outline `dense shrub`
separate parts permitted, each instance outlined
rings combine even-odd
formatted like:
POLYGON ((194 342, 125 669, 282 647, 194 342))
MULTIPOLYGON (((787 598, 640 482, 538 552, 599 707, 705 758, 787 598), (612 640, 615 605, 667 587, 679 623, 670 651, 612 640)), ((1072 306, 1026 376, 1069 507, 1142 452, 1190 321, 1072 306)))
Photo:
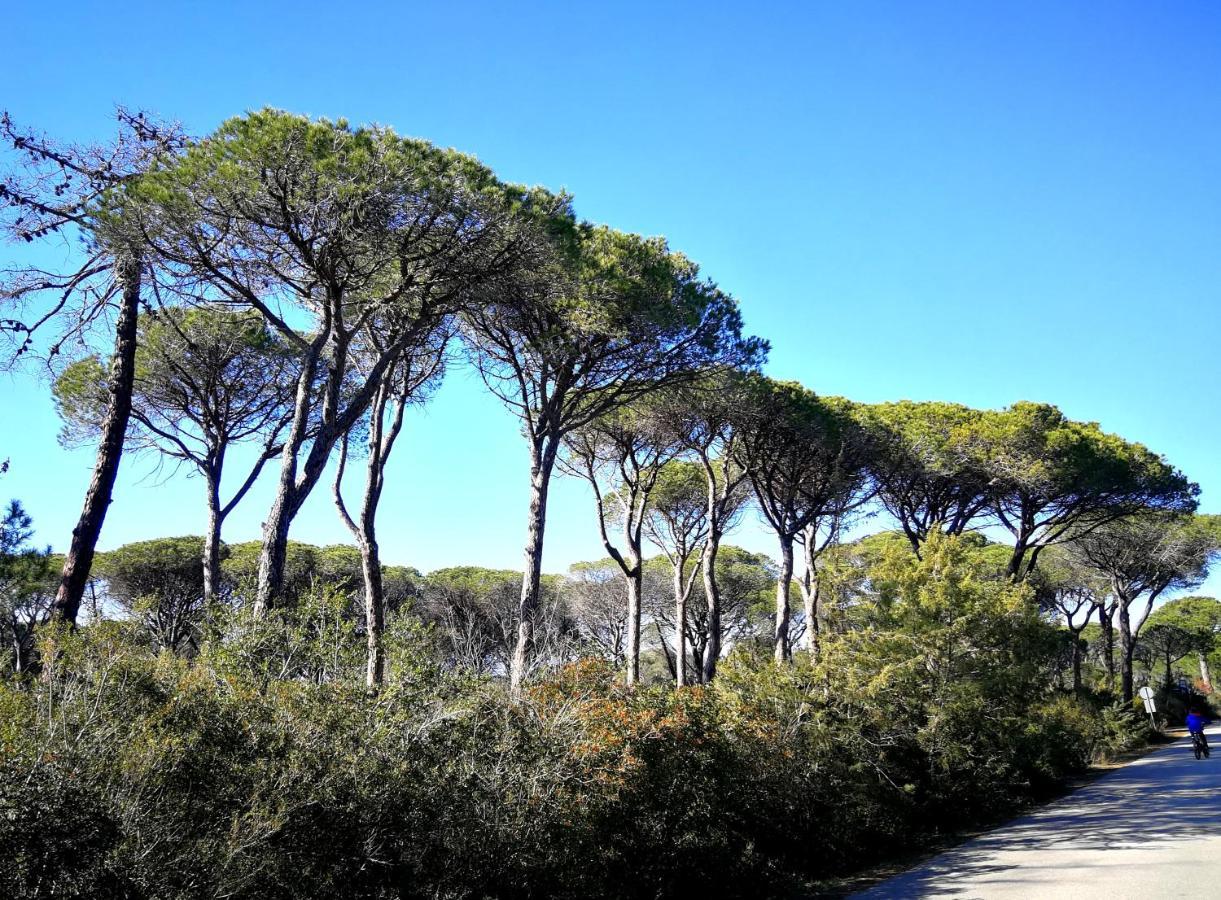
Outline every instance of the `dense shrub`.
POLYGON ((494 681, 454 671, 425 628, 406 615, 393 618, 387 638, 390 680, 377 696, 366 694, 360 680, 362 635, 344 615, 344 596, 312 591, 296 607, 255 622, 244 613, 214 616, 197 654, 186 660, 156 646, 131 623, 98 622, 73 634, 44 629, 44 676, 0 683, 0 880, 14 897, 324 897, 455 898, 755 896, 798 892, 802 884, 1012 808, 1100 752, 1133 740, 1140 727, 1128 710, 1054 696, 1041 664, 1057 645, 1023 589, 990 575, 969 542, 933 539, 922 556, 885 554, 872 574, 882 600, 824 639, 819 657, 779 667, 748 645, 738 647, 707 687, 625 690, 608 664, 586 658, 536 682, 515 704, 494 681))

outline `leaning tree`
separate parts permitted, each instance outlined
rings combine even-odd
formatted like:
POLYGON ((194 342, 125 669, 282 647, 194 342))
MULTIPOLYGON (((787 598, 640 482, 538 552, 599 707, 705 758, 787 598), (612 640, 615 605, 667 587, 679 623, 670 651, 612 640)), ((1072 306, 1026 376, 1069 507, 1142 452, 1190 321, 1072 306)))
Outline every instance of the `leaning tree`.
POLYGON ((66 264, 45 268, 37 259, 0 272, 0 299, 8 310, 0 321, 0 329, 17 337, 17 354, 35 352, 54 359, 67 344, 89 345, 98 333, 113 332, 113 350, 105 387, 106 401, 92 477, 63 562, 62 575, 50 613, 56 618, 74 625, 89 577, 97 544, 114 489, 131 410, 139 307, 151 264, 141 235, 131 222, 122 190, 154 165, 178 154, 184 142, 179 129, 121 109, 117 110, 118 136, 106 145, 78 145, 55 141, 34 131, 16 127, 6 112, 0 116, 0 138, 12 153, 0 176, 0 229, 8 238, 28 245, 57 239, 68 251, 66 264), (50 331, 49 342, 40 343, 43 333, 50 331))
POLYGON ((570 212, 540 196, 536 203, 552 236, 552 259, 549 265, 525 267, 491 285, 482 302, 467 306, 462 313, 463 335, 486 385, 521 421, 530 456, 530 494, 517 641, 510 672, 510 689, 519 693, 531 642, 531 623, 538 600, 549 485, 565 436, 599 418, 660 389, 687 381, 714 367, 755 366, 767 350, 764 341, 743 337, 737 303, 708 280, 700 278, 697 266, 657 238, 649 239, 575 221, 570 212))
MULTIPOLYGON (((140 316, 131 414, 133 421, 126 438, 128 448, 147 449, 195 469, 204 480, 207 516, 202 552, 202 600, 206 603, 215 599, 220 591, 222 534, 224 522, 252 487, 267 462, 281 452, 282 437, 291 417, 296 361, 292 348, 270 329, 255 311, 205 305, 196 307, 167 307, 140 316), (250 443, 258 447, 225 498, 222 490, 231 450, 250 443)), ((103 382, 106 363, 94 355, 69 364, 57 378, 52 391, 65 428, 61 439, 69 443, 95 440, 104 423, 107 400, 103 382)))
POLYGON ((276 492, 265 522, 254 610, 259 615, 276 601, 282 587, 290 524, 319 480, 335 444, 364 417, 389 372, 407 349, 428 343, 439 323, 470 299, 475 286, 519 262, 532 242, 515 211, 518 192, 504 187, 474 159, 379 127, 353 128, 343 121, 314 120, 269 109, 228 120, 211 136, 189 147, 178 159, 140 179, 132 193, 132 209, 166 274, 166 290, 256 310, 300 355, 292 418, 285 437, 276 492), (373 321, 380 327, 381 343, 354 376, 353 352, 373 321))
MULTIPOLYGON (((382 639, 385 619, 384 592, 379 548, 376 535, 376 515, 384 487, 387 462, 402 430, 406 410, 410 406, 424 403, 438 386, 444 373, 450 331, 440 324, 427 342, 406 348, 385 372, 374 394, 365 422, 365 479, 360 505, 354 518, 343 496, 342 486, 349 455, 349 436, 346 432, 340 441, 339 458, 333 485, 333 497, 342 521, 352 534, 361 553, 367 650, 366 685, 372 691, 382 684, 384 673, 384 651, 382 639)), ((358 356, 356 366, 358 372, 362 355, 375 360, 381 352, 381 330, 375 324, 366 330, 365 338, 371 346, 371 352, 358 356)))

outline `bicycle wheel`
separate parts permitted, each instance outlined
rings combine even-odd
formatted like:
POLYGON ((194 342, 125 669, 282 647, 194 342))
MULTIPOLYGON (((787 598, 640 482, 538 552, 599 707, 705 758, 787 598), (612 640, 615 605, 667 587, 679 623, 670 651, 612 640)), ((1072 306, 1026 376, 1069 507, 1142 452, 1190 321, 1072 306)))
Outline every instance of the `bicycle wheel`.
POLYGON ((1202 752, 1201 748, 1198 743, 1193 743, 1193 752, 1196 760, 1200 760, 1202 757, 1202 752))

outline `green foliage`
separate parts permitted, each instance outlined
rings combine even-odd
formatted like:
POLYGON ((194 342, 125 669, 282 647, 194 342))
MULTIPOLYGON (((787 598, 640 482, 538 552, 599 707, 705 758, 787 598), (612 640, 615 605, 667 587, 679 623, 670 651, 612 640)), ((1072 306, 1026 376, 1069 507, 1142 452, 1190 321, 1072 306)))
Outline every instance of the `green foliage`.
MULTIPOLYGON (((283 596, 286 605, 293 605, 314 587, 330 587, 343 591, 354 591, 361 585, 361 560, 359 552, 355 547, 344 545, 332 545, 321 547, 289 540, 287 547, 283 596)), ((252 596, 257 576, 261 543, 255 540, 230 546, 222 570, 242 596, 252 596)))
POLYGON ((1021 402, 999 413, 982 414, 976 426, 978 445, 987 470, 1003 480, 999 487, 999 510, 1009 515, 1039 499, 1041 513, 1053 517, 1067 517, 1074 506, 1088 518, 1099 513, 1112 514, 1144 507, 1192 511, 1200 489, 1146 447, 1103 432, 1097 424, 1071 421, 1049 404, 1021 402))
MULTIPOLYGON (((133 393, 133 422, 126 438, 128 447, 157 449, 173 458, 189 461, 200 470, 217 469, 230 445, 254 439, 273 445, 287 420, 295 374, 291 369, 295 358, 286 343, 268 329, 260 315, 252 310, 234 310, 219 306, 167 307, 139 317, 133 393)), ((87 356, 66 366, 51 387, 63 425, 60 440, 66 446, 96 440, 107 408, 107 363, 97 356, 87 356)))
POLYGON ((989 477, 973 451, 975 443, 973 427, 981 413, 959 404, 905 401, 857 407, 857 415, 872 440, 875 476, 878 483, 880 501, 915 547, 935 528, 957 535, 966 529, 986 510, 989 477))
POLYGON ((203 538, 189 536, 156 539, 128 544, 98 556, 94 572, 105 581, 107 596, 128 613, 140 619, 158 645, 173 651, 185 643, 195 646, 204 611, 202 560, 203 538))
POLYGON ((0 518, 0 640, 13 670, 22 671, 27 667, 33 643, 33 630, 48 606, 56 585, 54 561, 49 549, 41 549, 30 543, 34 533, 32 519, 18 500, 11 500, 0 518))

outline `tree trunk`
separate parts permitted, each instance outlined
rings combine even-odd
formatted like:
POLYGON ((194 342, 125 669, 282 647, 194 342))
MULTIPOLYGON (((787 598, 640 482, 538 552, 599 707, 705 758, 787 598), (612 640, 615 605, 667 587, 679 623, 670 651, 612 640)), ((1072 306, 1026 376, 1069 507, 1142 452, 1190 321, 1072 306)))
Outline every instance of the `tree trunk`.
POLYGON ((384 604, 384 591, 379 549, 376 541, 370 533, 360 544, 362 559, 362 572, 364 581, 367 649, 366 685, 369 690, 378 690, 384 681, 384 646, 383 641, 385 617, 384 604))
POLYGON ((1172 683, 1172 666, 1171 653, 1169 649, 1166 649, 1164 661, 1165 665, 1165 684, 1168 689, 1172 683))
POLYGON ((527 660, 532 638, 532 622, 539 600, 548 490, 558 444, 554 442, 546 442, 540 452, 536 450, 532 462, 526 544, 524 550, 524 571, 518 611, 518 632, 509 672, 510 694, 519 698, 526 671, 527 660))
POLYGON ((1007 568, 1007 573, 1008 577, 1015 581, 1021 580, 1020 574, 1027 549, 1024 539, 1019 538, 1015 544, 1007 568))
POLYGON ((296 488, 298 455, 305 441, 314 379, 321 347, 314 344, 302 361, 302 369, 298 377, 293 420, 281 454, 281 466, 276 493, 264 524, 254 607, 253 612, 256 617, 262 617, 283 589, 288 536, 293 514, 292 503, 296 488))
POLYGON ((1079 633, 1072 633, 1073 644, 1072 647, 1072 690, 1074 695, 1079 695, 1081 690, 1082 682, 1082 664, 1081 641, 1079 633))
POLYGON ((626 575, 627 589, 627 653, 626 682, 628 687, 634 687, 639 681, 640 634, 641 616, 642 566, 637 558, 630 573, 626 575))
POLYGON ((707 632, 702 665, 702 683, 710 683, 714 679, 721 650, 721 623, 719 586, 716 579, 715 565, 719 547, 719 535, 710 532, 702 563, 702 575, 708 609, 707 616, 707 632))
POLYGON ((1119 606, 1121 649, 1121 694, 1125 703, 1130 703, 1134 697, 1133 682, 1133 661, 1135 649, 1135 642, 1132 633, 1128 603, 1120 597, 1119 606))
POLYGON ((385 613, 383 577, 376 531, 376 517, 384 482, 385 466, 402 427, 408 396, 407 382, 404 383, 388 428, 385 422, 386 410, 392 399, 390 389, 394 371, 392 367, 386 374, 387 381, 380 385, 371 404, 367 449, 366 474, 358 522, 349 515, 342 493, 342 485, 348 457, 348 435, 340 437, 340 453, 333 486, 334 500, 341 518, 355 538, 361 554, 367 652, 366 686, 371 692, 379 689, 384 680, 384 643, 385 613))
POLYGON ((1101 604, 1098 609, 1100 626, 1102 631, 1105 669, 1107 674, 1107 690, 1114 690, 1116 675, 1114 649, 1114 629, 1113 624, 1114 608, 1108 611, 1105 604, 1101 604))
MULTIPOLYGON (((291 485, 286 486, 282 471, 280 486, 264 524, 255 601, 252 612, 256 618, 262 617, 282 592, 286 562, 288 537, 292 519, 290 509, 291 485)), ((295 459, 291 468, 295 473, 295 459)))
POLYGON ((803 647, 812 658, 816 657, 819 649, 819 582, 815 567, 816 563, 814 545, 816 534, 812 531, 807 534, 803 547, 805 566, 800 584, 803 601, 806 624, 803 640, 803 647))
POLYGON ((789 636, 790 594, 793 569, 793 539, 791 535, 779 534, 781 556, 780 569, 776 586, 776 601, 774 635, 774 655, 776 663, 783 663, 790 658, 789 636))
POLYGON ((1206 693, 1212 694, 1213 690, 1211 678, 1210 668, 1205 654, 1202 651, 1199 655, 1199 662, 1200 676, 1206 693))
POLYGON ((673 587, 675 603, 675 682, 677 688, 686 685, 686 657, 687 651, 685 637, 687 591, 683 569, 685 561, 681 556, 679 561, 674 567, 673 587))
POLYGON ((137 255, 125 255, 116 262, 115 273, 120 292, 120 311, 116 326, 115 342, 109 382, 109 397, 91 482, 87 490, 81 514, 74 529, 64 563, 60 584, 50 610, 51 619, 75 625, 105 517, 110 504, 119 466, 132 405, 137 339, 138 310, 141 287, 141 258, 137 255))
POLYGON ((220 583, 220 560, 221 532, 223 521, 219 497, 219 471, 214 470, 205 472, 207 496, 207 522, 204 539, 203 556, 203 595, 205 604, 211 604, 215 599, 220 583))

